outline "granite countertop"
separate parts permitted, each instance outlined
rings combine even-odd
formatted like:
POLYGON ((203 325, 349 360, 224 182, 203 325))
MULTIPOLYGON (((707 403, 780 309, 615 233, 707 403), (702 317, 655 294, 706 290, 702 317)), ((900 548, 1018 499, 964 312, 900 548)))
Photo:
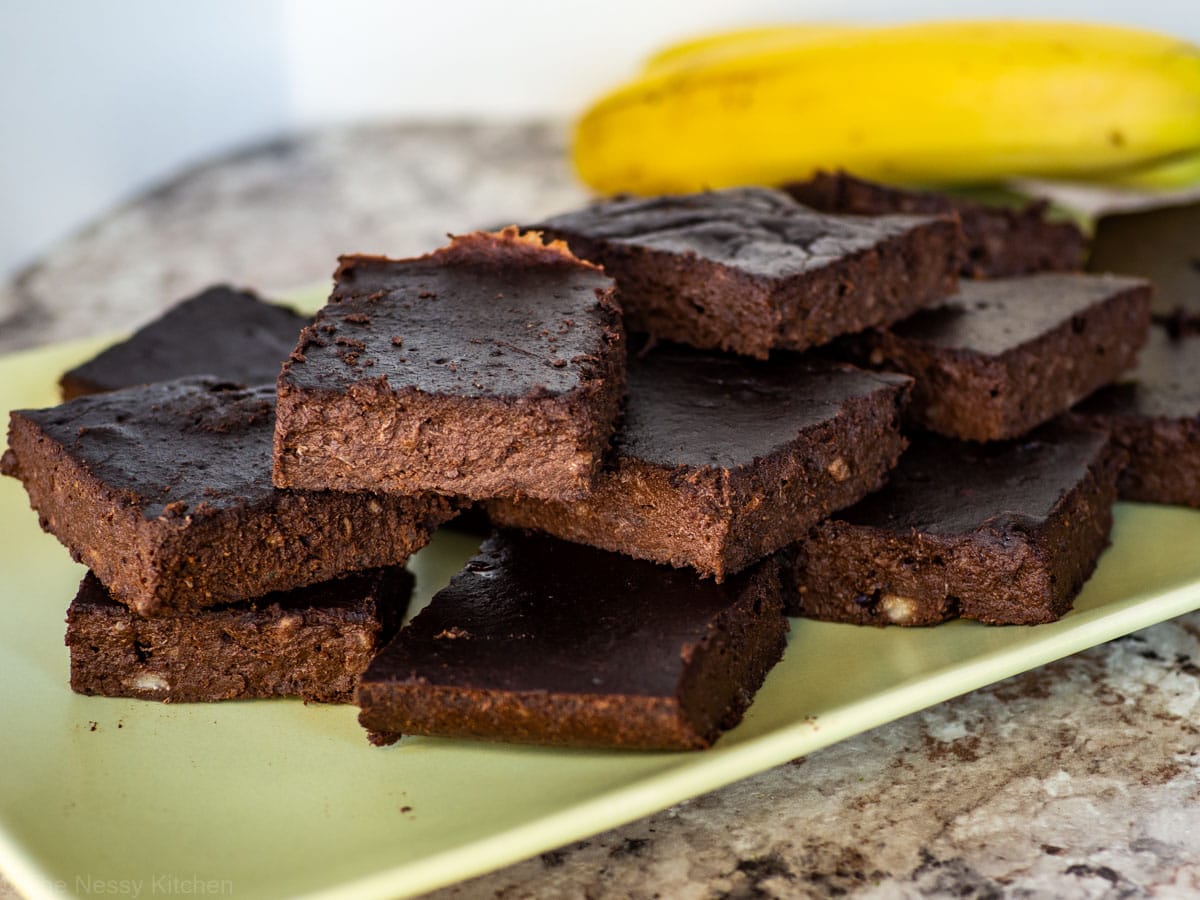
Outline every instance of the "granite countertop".
MULTIPOLYGON (((964 696, 621 828, 437 893, 436 897, 789 897, 846 895, 857 897, 1180 897, 1200 894, 1200 616, 1194 613, 964 696)), ((563 131, 550 123, 504 125, 382 125, 335 129, 282 140, 201 166, 109 214, 0 288, 0 351, 136 326, 186 294, 219 280, 272 292, 328 279, 339 251, 416 254, 441 244, 446 233, 538 217, 575 204, 585 196, 566 168, 563 131)))

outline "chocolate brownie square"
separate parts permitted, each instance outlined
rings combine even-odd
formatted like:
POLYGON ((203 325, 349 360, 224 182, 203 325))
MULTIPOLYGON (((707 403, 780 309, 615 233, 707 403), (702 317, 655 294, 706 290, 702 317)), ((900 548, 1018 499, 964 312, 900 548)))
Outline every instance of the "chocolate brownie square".
POLYGON ((624 389, 624 337, 612 282, 599 268, 574 258, 564 246, 510 229, 497 233, 477 233, 453 239, 450 245, 424 257, 402 260, 360 256, 342 257, 332 298, 307 330, 280 376, 275 473, 276 486, 311 489, 377 490, 401 493, 432 491, 475 499, 518 494, 569 500, 586 494, 615 425, 624 389))
POLYGON ((59 381, 64 401, 79 396, 189 376, 210 375, 229 381, 253 385, 274 383, 300 332, 309 319, 286 307, 264 302, 254 294, 219 285, 182 301, 126 339, 65 373, 59 381))
POLYGON ((783 614, 775 559, 719 584, 685 572, 534 534, 507 531, 494 535, 422 612, 391 641, 369 666, 358 685, 359 720, 377 744, 415 734, 533 743, 639 749, 695 749, 709 746, 722 731, 736 725, 767 673, 784 652, 788 623, 783 614))
POLYGON ((875 366, 904 372, 915 377, 910 415, 915 423, 947 436, 980 441, 1017 437, 1055 416, 1134 365, 1148 330, 1151 286, 1141 279, 1061 273, 1047 273, 992 281, 963 281, 958 294, 936 309, 921 312, 886 331, 870 333, 855 341, 862 359, 875 366))
POLYGON ((1072 222, 1048 220, 1046 201, 1034 201, 1017 208, 995 206, 968 199, 935 192, 903 189, 861 179, 841 171, 833 173, 819 172, 809 181, 786 184, 782 190, 804 205, 828 213, 874 216, 888 214, 958 215, 960 221, 964 248, 960 275, 972 278, 1000 278, 1046 271, 1077 271, 1083 267, 1087 241, 1081 230, 1072 222))
POLYGON ((1109 430, 1115 441, 1129 452, 1129 462, 1119 480, 1120 497, 1130 500, 1200 507, 1200 335, 1172 335, 1168 328, 1157 324, 1151 327, 1150 338, 1140 355, 1137 368, 1121 378, 1118 384, 1102 389, 1075 408, 1074 416, 1084 423, 1109 430))
POLYGON ((977 445, 930 436, 915 439, 883 490, 811 529, 809 537, 793 549, 792 573, 795 585, 788 607, 792 613, 818 619, 876 625, 929 625, 957 616, 995 624, 1033 624, 1053 621, 1066 613, 1107 543, 1118 474, 1125 456, 1103 432, 1052 424, 1021 441, 977 445))
POLYGON ((293 696, 316 702, 351 702, 358 678, 378 650, 397 630, 408 606, 413 577, 400 567, 377 569, 291 591, 271 594, 256 601, 150 618, 140 617, 113 599, 93 573, 87 573, 68 611, 66 643, 70 651, 72 689, 81 694, 185 702, 293 696))
POLYGON ((1200 201, 1183 204, 1107 214, 1097 220, 1088 269, 1095 272, 1113 272, 1148 278, 1154 283, 1156 292, 1151 311, 1156 319, 1184 331, 1200 334, 1200 201))
POLYGON ((718 580, 795 541, 831 511, 849 505, 879 487, 906 444, 899 431, 899 408, 908 391, 910 379, 786 353, 763 362, 682 347, 662 345, 628 362, 629 397, 612 459, 588 497, 569 503, 525 499, 491 501, 488 513, 498 523, 541 530, 576 542, 676 566, 689 566, 718 580))
POLYGON ((403 563, 454 510, 449 500, 431 495, 405 496, 276 490, 271 483, 274 390, 268 387, 245 389, 202 377, 160 383, 78 398, 53 408, 12 412, 8 445, 0 470, 22 480, 41 524, 95 573, 117 599, 143 615, 232 603, 327 580, 347 572, 403 563))
POLYGON ((813 212, 779 191, 744 188, 646 199, 618 198, 548 219, 535 227, 567 242, 574 254, 601 264, 618 282, 627 329, 702 348, 718 348, 764 359, 774 349, 801 350, 828 342, 836 336, 894 322, 952 292, 957 280, 959 231, 953 218, 920 216, 842 217, 813 212))

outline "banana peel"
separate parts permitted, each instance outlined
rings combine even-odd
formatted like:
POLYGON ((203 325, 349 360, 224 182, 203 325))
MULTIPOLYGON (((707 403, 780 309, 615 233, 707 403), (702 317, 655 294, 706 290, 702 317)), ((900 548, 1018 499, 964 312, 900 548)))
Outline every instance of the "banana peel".
POLYGON ((686 42, 651 59, 641 76, 597 101, 577 123, 574 159, 582 179, 599 192, 652 194, 749 184, 774 184, 810 176, 817 169, 844 168, 860 176, 900 184, 969 184, 1018 177, 1110 181, 1152 172, 1155 181, 1192 177, 1192 169, 1178 161, 1200 155, 1200 53, 1195 46, 1158 33, 1113 26, 1052 22, 972 21, 873 27, 830 25, 758 29, 686 42))

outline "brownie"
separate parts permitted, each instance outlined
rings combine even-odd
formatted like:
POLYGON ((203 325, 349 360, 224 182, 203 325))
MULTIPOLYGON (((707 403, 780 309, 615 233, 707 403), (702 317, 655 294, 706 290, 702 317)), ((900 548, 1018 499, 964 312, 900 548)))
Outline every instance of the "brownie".
POLYGON ((397 630, 407 608, 413 579, 403 568, 390 566, 291 591, 270 594, 256 601, 150 618, 140 617, 113 599, 93 573, 87 573, 68 611, 66 643, 70 650, 72 689, 81 694, 187 702, 291 696, 322 702, 351 702, 357 680, 377 651, 397 630))
POLYGON ((1134 365, 1148 330, 1151 286, 1141 279, 1071 273, 1045 273, 995 281, 963 281, 957 295, 938 308, 921 312, 885 332, 873 332, 855 341, 861 358, 873 366, 902 371, 916 378, 909 415, 917 424, 947 436, 982 441, 1017 437, 1055 416, 1134 365))
POLYGON ((1200 333, 1200 201, 1185 204, 1106 214, 1097 219, 1088 269, 1097 272, 1113 272, 1144 277, 1153 281, 1156 291, 1152 309, 1155 318, 1190 333, 1200 333))
POLYGON ((99 577, 117 599, 144 615, 232 603, 327 580, 345 572, 398 564, 426 543, 437 525, 453 514, 452 503, 441 497, 281 491, 271 485, 274 390, 269 387, 243 389, 208 378, 178 380, 78 398, 54 408, 13 411, 2 471, 22 480, 41 524, 99 577))
POLYGON ((209 375, 244 384, 273 384, 307 319, 289 308, 264 302, 254 294, 219 285, 183 301, 118 344, 65 373, 59 382, 64 399, 137 385, 196 375, 209 375))
POLYGON ((535 227, 567 242, 574 254, 601 264, 617 280, 627 328, 701 348, 720 348, 762 359, 773 349, 799 350, 826 343, 838 335, 894 322, 954 291, 958 262, 958 225, 952 218, 919 216, 842 217, 813 212, 777 190, 743 188, 680 196, 612 199, 546 220, 535 227))
POLYGON ((1083 267, 1087 241, 1081 230, 1072 222, 1048 220, 1048 202, 1034 201, 1015 208, 998 206, 935 192, 904 189, 864 180, 840 171, 834 173, 818 172, 811 180, 785 185, 783 189, 801 204, 829 213, 873 216, 891 214, 958 215, 961 225, 963 248, 960 275, 971 278, 1001 278, 1046 271, 1076 271, 1083 267))
POLYGON ((812 524, 878 488, 906 445, 899 432, 899 410, 911 380, 784 352, 764 362, 676 346, 660 346, 628 363, 629 394, 623 423, 616 436, 614 458, 588 497, 569 503, 525 499, 492 501, 488 509, 494 522, 538 529, 569 540, 675 566, 689 566, 718 580, 799 539, 812 524))
POLYGON ((413 734, 550 744, 645 749, 695 749, 709 746, 722 731, 736 725, 767 673, 785 651, 786 633, 776 559, 718 584, 688 573, 536 534, 508 531, 495 534, 422 612, 386 646, 363 674, 357 694, 361 722, 378 744, 413 734))
POLYGON ((342 257, 331 300, 308 329, 280 375, 274 475, 276 486, 311 489, 378 490, 402 493, 433 491, 475 499, 519 493, 559 500, 585 495, 615 426, 624 389, 624 336, 612 282, 599 268, 574 258, 565 247, 509 228, 497 233, 476 233, 453 239, 449 246, 417 259, 398 260, 365 256, 342 257))
POLYGON ((1053 423, 1021 441, 977 445, 931 436, 916 437, 883 490, 812 529, 807 539, 793 548, 791 612, 813 618, 873 625, 929 625, 957 616, 995 624, 1033 624, 1053 621, 1066 613, 1107 543, 1118 474, 1125 457, 1104 432, 1053 423))
POLYGON ((1076 407, 1075 414, 1082 422, 1109 430, 1117 443, 1128 451, 1129 461, 1119 481, 1120 496, 1129 500, 1200 507, 1200 335, 1173 336, 1167 327, 1155 324, 1151 329, 1150 338, 1141 354, 1136 370, 1121 378, 1119 383, 1101 390, 1076 407))

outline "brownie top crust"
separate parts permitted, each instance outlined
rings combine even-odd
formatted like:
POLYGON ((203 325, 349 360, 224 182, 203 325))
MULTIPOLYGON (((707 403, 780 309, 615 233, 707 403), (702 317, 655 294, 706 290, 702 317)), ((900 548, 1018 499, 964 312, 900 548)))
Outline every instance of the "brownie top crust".
POLYGON ((992 523, 1036 527, 1046 521, 1060 498, 1076 487, 1107 452, 1108 436, 1102 431, 1051 424, 1020 441, 979 444, 959 442, 927 435, 916 437, 890 476, 888 486, 834 517, 853 524, 898 532, 918 531, 938 535, 965 534, 992 523))
POLYGON ((247 384, 273 384, 308 319, 287 308, 264 302, 253 294, 218 285, 180 303, 121 342, 65 374, 64 383, 74 382, 93 390, 108 390, 189 376, 207 375, 247 384))
POLYGON ((1139 211, 1112 213, 1102 216, 1097 222, 1087 269, 1096 272, 1113 272, 1144 277, 1153 281, 1156 291, 1151 311, 1160 318, 1180 316, 1200 325, 1200 201, 1139 211))
POLYGON ((562 242, 543 243, 537 234, 520 235, 511 227, 497 233, 476 233, 454 238, 449 246, 422 257, 400 260, 369 256, 342 256, 330 302, 304 332, 280 379, 302 389, 341 391, 358 382, 383 380, 393 391, 412 389, 428 394, 479 397, 556 396, 572 392, 605 371, 601 359, 607 347, 620 340, 620 312, 612 296, 615 284, 598 267, 573 257, 562 242))
POLYGON ((198 515, 261 501, 274 493, 271 479, 275 397, 274 387, 262 386, 246 389, 210 378, 191 378, 82 397, 51 408, 13 412, 29 420, 102 483, 119 492, 148 520, 164 515, 198 515))
POLYGON ((784 278, 820 268, 848 255, 868 249, 936 218, 917 216, 848 217, 819 213, 799 204, 782 192, 759 188, 740 188, 686 195, 672 195, 649 198, 616 198, 548 219, 536 227, 561 235, 575 235, 678 254, 691 254, 767 279, 784 278))
MULTIPOLYGON (((225 604, 187 612, 190 616, 235 615, 245 613, 252 622, 254 611, 275 606, 284 611, 305 611, 314 609, 345 614, 347 622, 359 621, 365 624, 377 616, 394 632, 406 609, 414 580, 412 575, 401 567, 387 567, 354 572, 331 580, 289 590, 272 592, 253 600, 225 604), (376 600, 383 601, 377 607, 376 600)), ((80 607, 105 608, 128 613, 128 607, 114 599, 109 591, 90 570, 81 581, 74 604, 80 607)), ((161 618, 147 621, 163 622, 161 618)))
POLYGON ((1075 271, 1082 267, 1087 241, 1083 233, 1073 222, 1056 219, 1050 215, 1049 203, 1044 200, 1026 200, 1015 206, 1011 195, 997 205, 951 194, 902 188, 861 179, 842 171, 830 172, 818 171, 810 180, 782 185, 782 189, 799 202, 825 212, 856 215, 909 214, 939 215, 956 214, 960 221, 965 253, 960 273, 972 277, 1005 277, 1037 271, 1075 271))
POLYGON ((946 349, 969 351, 985 355, 1001 355, 1040 337, 1093 306, 1128 291, 1151 290, 1149 283, 1141 279, 1108 275, 1087 275, 1075 273, 1043 273, 1005 279, 960 282, 959 291, 936 308, 921 311, 890 328, 896 336, 946 349))
POLYGON ((748 576, 738 575, 720 584, 686 572, 531 533, 505 530, 487 540, 462 570, 373 662, 364 679, 377 682, 422 679, 422 685, 595 695, 626 694, 654 697, 672 697, 688 661, 679 652, 704 638, 713 617, 736 602, 748 576))
POLYGON ((658 465, 729 468, 746 465, 796 440, 798 433, 836 418, 848 401, 881 393, 900 394, 912 381, 905 375, 866 372, 850 366, 798 354, 780 353, 763 362, 663 343, 641 357, 631 357, 627 372, 629 390, 624 421, 613 442, 618 454, 658 465))
POLYGON ((1177 420, 1189 419, 1200 420, 1200 335, 1173 336, 1167 327, 1155 324, 1151 326, 1148 341, 1141 351, 1137 367, 1122 377, 1117 384, 1104 388, 1080 404, 1076 411, 1086 414, 1111 414, 1177 420))

